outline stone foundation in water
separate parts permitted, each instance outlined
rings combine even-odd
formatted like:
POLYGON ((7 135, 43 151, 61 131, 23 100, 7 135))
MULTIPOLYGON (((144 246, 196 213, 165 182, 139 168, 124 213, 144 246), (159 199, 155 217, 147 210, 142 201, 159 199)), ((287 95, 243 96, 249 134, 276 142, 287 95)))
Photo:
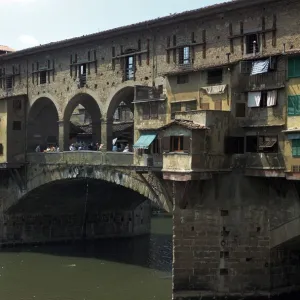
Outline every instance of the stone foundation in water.
POLYGON ((149 202, 145 201, 133 209, 122 211, 114 210, 116 211, 91 212, 89 210, 86 214, 64 214, 48 215, 44 214, 34 215, 5 215, 0 225, 0 246, 6 246, 22 244, 28 244, 75 241, 85 239, 115 238, 130 237, 141 235, 149 234, 151 226, 151 208, 149 202))

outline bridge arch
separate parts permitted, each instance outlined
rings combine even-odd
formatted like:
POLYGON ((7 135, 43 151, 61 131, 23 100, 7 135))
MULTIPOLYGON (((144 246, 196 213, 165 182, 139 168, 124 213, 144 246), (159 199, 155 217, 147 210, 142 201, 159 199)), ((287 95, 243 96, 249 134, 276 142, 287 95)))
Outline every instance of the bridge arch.
POLYGON ((41 97, 36 98, 28 109, 27 128, 27 151, 32 153, 39 144, 41 149, 46 148, 48 144, 58 145, 59 128, 58 124, 60 113, 59 107, 57 102, 49 95, 46 94, 41 97))
POLYGON ((120 123, 128 123, 132 122, 132 129, 126 138, 129 144, 133 144, 133 129, 134 107, 133 103, 134 97, 134 84, 130 82, 131 83, 125 83, 112 91, 108 98, 107 105, 106 115, 107 123, 107 149, 111 151, 112 145, 112 139, 119 137, 113 131, 113 123, 119 122, 120 123), (131 112, 132 115, 131 120, 124 119, 120 116, 116 120, 116 114, 121 107, 124 107, 131 112))
POLYGON ((62 150, 68 150, 70 142, 70 125, 71 117, 76 107, 80 105, 85 109, 91 120, 85 124, 91 132, 91 141, 100 143, 101 139, 101 111, 98 103, 94 95, 92 95, 88 92, 82 92, 74 95, 66 104, 63 110, 63 145, 62 150))
MULTIPOLYGON (((10 186, 11 193, 3 203, 3 210, 4 212, 8 210, 13 206, 17 204, 19 200, 26 196, 32 191, 42 186, 53 183, 58 182, 75 179, 88 179, 99 180, 122 186, 138 193, 147 198, 157 206, 169 212, 172 210, 172 201, 168 193, 166 188, 156 176, 149 174, 146 178, 148 184, 145 183, 145 177, 141 176, 129 168, 103 165, 98 164, 92 165, 72 165, 65 163, 61 157, 61 162, 59 165, 57 162, 49 163, 49 161, 39 164, 29 164, 27 171, 27 175, 26 188, 20 188, 20 186, 10 186)), ((76 160, 76 156, 80 155, 80 152, 68 153, 68 155, 74 155, 76 160)), ((65 154, 57 153, 53 153, 54 156, 62 156, 65 154)), ((45 156, 44 154, 40 154, 41 158, 45 156)), ((46 157, 52 156, 52 154, 48 154, 46 157)), ((35 156, 38 154, 33 154, 31 155, 35 156)))

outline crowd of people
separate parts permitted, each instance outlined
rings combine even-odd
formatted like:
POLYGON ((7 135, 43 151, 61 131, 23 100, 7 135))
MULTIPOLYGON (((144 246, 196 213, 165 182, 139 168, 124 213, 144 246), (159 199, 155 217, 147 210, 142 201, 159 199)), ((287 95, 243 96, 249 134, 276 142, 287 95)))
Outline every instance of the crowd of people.
MULTIPOLYGON (((96 143, 92 142, 91 143, 79 142, 75 142, 77 143, 72 143, 69 147, 69 151, 100 151, 103 149, 104 145, 100 143, 96 143)), ((35 152, 60 152, 59 147, 54 145, 50 146, 45 146, 37 145, 35 152)), ((131 152, 129 146, 129 144, 117 144, 113 145, 112 150, 114 152, 131 152)))

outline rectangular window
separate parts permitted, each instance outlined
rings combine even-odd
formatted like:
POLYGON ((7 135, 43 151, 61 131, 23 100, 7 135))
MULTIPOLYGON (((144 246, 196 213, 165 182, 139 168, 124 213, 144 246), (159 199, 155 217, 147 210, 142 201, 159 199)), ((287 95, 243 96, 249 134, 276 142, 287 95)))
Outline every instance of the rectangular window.
POLYGON ((84 87, 86 83, 87 79, 87 70, 86 66, 87 68, 86 64, 83 64, 79 66, 79 73, 80 87, 84 87))
POLYGON ((278 137, 276 136, 247 136, 246 139, 246 152, 259 153, 277 153, 278 151, 278 137))
POLYGON ((300 157, 300 139, 293 139, 292 142, 292 156, 295 157, 300 157))
POLYGON ((255 153, 259 151, 257 151, 258 143, 258 137, 256 136, 247 136, 246 139, 246 152, 250 152, 255 153))
POLYGON ((262 91, 261 93, 261 97, 260 106, 261 108, 265 108, 268 107, 267 104, 267 98, 268 92, 266 91, 262 91))
POLYGON ((175 118, 175 114, 176 112, 180 112, 181 110, 181 104, 180 102, 178 103, 172 103, 171 106, 171 119, 174 119, 175 118))
POLYGON ((4 149, 3 144, 0 143, 0 155, 2 156, 4 153, 4 149))
POLYGON ((211 70, 207 71, 207 84, 221 84, 223 81, 223 69, 217 69, 215 70, 211 70))
POLYGON ((158 117, 158 102, 150 102, 150 118, 153 119, 157 119, 158 117))
POLYGON ((184 137, 182 136, 171 136, 170 141, 170 151, 173 152, 183 152, 184 146, 183 148, 183 143, 184 137))
POLYGON ((6 82, 5 80, 6 84, 6 89, 8 90, 13 88, 13 76, 11 75, 7 76, 6 77, 6 82))
POLYGON ((185 109, 186 111, 190 111, 197 110, 197 101, 189 101, 191 102, 186 102, 185 105, 185 109))
POLYGON ((294 95, 292 96, 288 96, 288 116, 300 116, 300 95, 294 95))
POLYGON ((155 154, 160 154, 160 140, 156 138, 153 142, 152 145, 152 153, 155 154))
POLYGON ((21 110, 22 108, 22 103, 20 99, 13 99, 13 109, 16 110, 21 110))
POLYGON ((143 115, 143 120, 149 120, 150 118, 150 106, 148 102, 146 103, 144 103, 142 107, 143 115))
POLYGON ((259 136, 258 141, 258 152, 267 153, 277 153, 278 151, 278 140, 277 136, 259 136))
POLYGON ((135 69, 134 60, 134 56, 130 56, 126 58, 126 80, 133 80, 134 78, 134 67, 135 69))
POLYGON ((259 53, 259 35, 255 33, 253 34, 246 35, 246 54, 254 54, 259 53))
POLYGON ((188 74, 183 74, 185 75, 178 75, 177 78, 177 84, 184 84, 189 82, 189 78, 188 74))
POLYGON ((226 137, 225 140, 225 153, 228 154, 243 154, 244 152, 244 137, 226 137))
POLYGON ((288 78, 295 78, 300 77, 300 57, 296 57, 294 58, 289 58, 288 61, 288 78))
POLYGON ((45 84, 47 81, 47 71, 40 71, 39 76, 40 74, 40 84, 45 84))
POLYGON ((191 62, 190 47, 186 46, 188 47, 183 47, 178 49, 179 53, 179 64, 182 65, 189 65, 191 62))
POLYGON ((13 121, 13 130, 21 130, 21 121, 13 121))
POLYGON ((245 117, 245 111, 246 107, 245 103, 236 103, 236 107, 235 114, 236 117, 245 117))

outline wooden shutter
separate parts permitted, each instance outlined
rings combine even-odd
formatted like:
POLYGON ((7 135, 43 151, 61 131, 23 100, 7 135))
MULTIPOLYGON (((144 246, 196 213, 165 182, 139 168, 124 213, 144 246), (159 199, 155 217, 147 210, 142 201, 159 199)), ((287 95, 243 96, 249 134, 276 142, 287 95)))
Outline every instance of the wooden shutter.
POLYGON ((168 135, 167 137, 163 137, 162 140, 162 148, 163 152, 168 153, 170 152, 170 138, 168 135))
POLYGON ((122 76, 122 82, 124 82, 126 78, 126 68, 125 63, 126 65, 126 60, 123 56, 123 58, 120 58, 120 68, 122 76))
POLYGON ((183 151, 186 153, 190 153, 191 145, 191 138, 188 136, 184 136, 183 139, 183 151))
POLYGON ((222 100, 218 100, 216 101, 215 102, 215 110, 222 110, 222 100))
POLYGON ((157 119, 158 117, 158 102, 153 102, 151 103, 150 101, 150 111, 151 119, 157 119))
POLYGON ((143 106, 142 111, 143 109, 143 119, 145 120, 149 120, 150 118, 150 106, 148 102, 146 103, 144 103, 143 106))
POLYGON ((295 113, 295 109, 294 98, 296 97, 292 96, 288 96, 288 114, 289 116, 293 116, 295 113))

